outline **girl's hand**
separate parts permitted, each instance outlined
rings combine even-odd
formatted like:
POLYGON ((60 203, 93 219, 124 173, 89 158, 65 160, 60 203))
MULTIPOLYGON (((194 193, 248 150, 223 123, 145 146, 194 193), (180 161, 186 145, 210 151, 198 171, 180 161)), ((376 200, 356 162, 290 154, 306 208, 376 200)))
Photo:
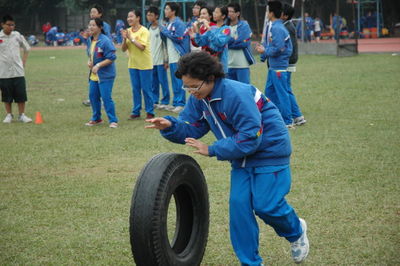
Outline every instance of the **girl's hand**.
POLYGON ((147 119, 145 121, 152 124, 150 125, 145 126, 145 128, 152 129, 156 129, 163 130, 172 126, 172 122, 164 118, 160 117, 155 117, 157 118, 147 119))
POLYGON ((208 145, 207 145, 200 141, 193 138, 187 138, 185 139, 186 145, 187 145, 196 149, 194 152, 194 153, 201 154, 201 155, 208 156, 209 155, 208 150, 208 145))

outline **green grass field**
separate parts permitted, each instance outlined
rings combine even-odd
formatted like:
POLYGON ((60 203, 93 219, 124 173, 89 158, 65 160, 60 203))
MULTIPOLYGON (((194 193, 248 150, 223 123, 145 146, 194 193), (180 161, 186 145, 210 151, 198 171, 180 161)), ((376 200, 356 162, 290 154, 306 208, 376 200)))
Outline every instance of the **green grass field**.
MULTIPOLYGON (((59 50, 55 51, 32 51, 28 60, 26 75, 28 84, 27 114, 33 118, 36 111, 40 111, 45 122, 41 125, 13 123, 0 125, 2 139, 0 143, 0 265, 133 265, 129 241, 128 220, 131 197, 136 178, 144 165, 155 154, 172 151, 191 155, 199 162, 207 178, 210 200, 210 233, 202 265, 238 265, 229 240, 228 219, 229 164, 193 154, 190 148, 165 141, 156 130, 144 130, 144 120, 128 122, 132 101, 126 56, 118 51, 117 68, 118 73, 113 92, 121 127, 111 130, 106 124, 90 128, 83 126, 90 119, 91 109, 80 104, 87 96, 87 72, 85 50, 59 50)), ((308 221, 311 250, 306 263, 312 265, 399 265, 400 227, 400 136, 400 113, 399 109, 400 89, 400 56, 377 54, 343 58, 328 56, 300 56, 297 72, 293 76, 293 87, 308 124, 291 131, 293 147, 292 162, 292 189, 288 199, 300 216, 308 221)), ((272 229, 260 223, 260 252, 267 265, 292 265, 288 243, 275 235, 272 229)), ((251 68, 253 84, 264 91, 267 67, 260 63, 251 68)), ((202 139, 212 144, 214 137, 210 133, 202 139)), ((170 114, 161 110, 157 115, 170 114)))

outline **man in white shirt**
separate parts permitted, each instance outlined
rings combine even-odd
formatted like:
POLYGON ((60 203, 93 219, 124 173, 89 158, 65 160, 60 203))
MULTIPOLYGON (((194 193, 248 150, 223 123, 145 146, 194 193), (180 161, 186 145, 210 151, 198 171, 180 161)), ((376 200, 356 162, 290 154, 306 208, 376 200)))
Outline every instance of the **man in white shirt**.
POLYGON ((25 102, 27 101, 26 84, 24 76, 24 69, 30 48, 30 46, 22 35, 18 32, 13 30, 15 29, 15 21, 11 16, 7 15, 3 17, 1 24, 2 30, 0 33, 0 87, 2 96, 2 100, 4 103, 7 114, 3 122, 6 123, 11 123, 13 119, 12 110, 12 103, 13 101, 17 103, 19 112, 19 121, 26 123, 32 122, 32 119, 28 117, 24 114, 25 108, 25 102), (21 59, 20 49, 25 50, 21 59))

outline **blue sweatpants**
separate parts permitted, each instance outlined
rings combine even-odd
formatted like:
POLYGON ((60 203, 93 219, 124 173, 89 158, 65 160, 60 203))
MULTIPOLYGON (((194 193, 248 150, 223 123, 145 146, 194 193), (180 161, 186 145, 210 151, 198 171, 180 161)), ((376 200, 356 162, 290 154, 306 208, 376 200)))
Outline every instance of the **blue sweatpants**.
POLYGON ((130 68, 129 67, 129 71, 132 89, 133 99, 133 108, 131 114, 134 115, 140 115, 142 104, 142 90, 143 92, 144 100, 146 113, 154 115, 154 108, 152 88, 152 69, 148 70, 141 70, 130 68))
POLYGON ((153 99, 154 103, 158 104, 159 103, 160 91, 160 86, 161 84, 162 91, 162 95, 161 104, 166 105, 168 105, 170 101, 170 96, 169 87, 168 83, 167 72, 163 65, 156 65, 154 66, 153 67, 153 78, 152 89, 154 98, 153 99))
POLYGON ((175 71, 176 72, 178 67, 177 63, 173 63, 169 64, 170 68, 170 72, 172 85, 173 93, 173 106, 185 106, 186 101, 186 97, 185 92, 182 88, 183 84, 182 80, 177 78, 175 75, 175 71))
POLYGON ((250 84, 250 69, 248 68, 229 68, 228 71, 228 78, 234 80, 238 81, 243 83, 250 84))
POLYGON ((89 97, 93 114, 91 120, 95 121, 101 119, 101 99, 103 102, 104 108, 109 120, 109 123, 118 122, 118 118, 116 117, 115 110, 115 105, 111 95, 112 95, 112 91, 114 80, 110 80, 101 82, 89 80, 89 97))
POLYGON ((285 200, 285 196, 289 192, 291 183, 290 165, 284 165, 282 166, 274 166, 254 167, 231 169, 231 185, 229 206, 230 218, 230 233, 232 245, 236 254, 242 265, 259 265, 263 262, 258 252, 259 244, 259 229, 255 215, 261 218, 264 222, 272 227, 279 236, 284 237, 290 242, 298 240, 302 234, 302 230, 299 219, 294 210, 285 200))
POLYGON ((286 125, 292 124, 293 122, 291 111, 290 98, 288 92, 287 86, 288 72, 286 71, 278 71, 269 69, 268 76, 265 90, 265 94, 277 107, 281 114, 286 125))
POLYGON ((291 112, 292 118, 297 118, 302 116, 302 114, 297 102, 296 98, 292 90, 291 85, 291 72, 288 72, 287 85, 288 83, 287 87, 290 100, 291 112))

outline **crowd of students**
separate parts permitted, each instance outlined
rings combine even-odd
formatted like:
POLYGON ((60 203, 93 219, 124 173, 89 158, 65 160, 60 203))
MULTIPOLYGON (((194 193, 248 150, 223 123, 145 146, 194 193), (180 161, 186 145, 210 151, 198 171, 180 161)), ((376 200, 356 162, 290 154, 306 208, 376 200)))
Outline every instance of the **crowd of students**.
MULTIPOLYGON (((174 2, 167 2, 164 11, 166 22, 159 22, 160 10, 153 5, 146 11, 146 17, 149 24, 148 28, 141 24, 143 14, 138 10, 131 10, 126 17, 129 28, 124 29, 123 22, 118 22, 121 26, 119 32, 122 51, 129 55, 128 67, 132 91, 132 110, 129 116, 130 121, 141 117, 142 96, 144 100, 146 118, 153 118, 157 109, 179 113, 186 104, 186 94, 181 80, 175 76, 179 59, 188 52, 203 51, 219 59, 223 67, 225 75, 230 79, 250 84, 250 66, 256 62, 250 48, 252 32, 247 22, 241 18, 241 6, 236 3, 211 8, 205 1, 196 1, 193 6, 193 16, 187 24, 179 18, 180 6, 174 2), (167 76, 169 68, 172 91, 171 95, 167 76)), ((265 36, 261 44, 256 45, 256 51, 261 54, 262 61, 267 61, 269 69, 264 93, 277 105, 288 128, 306 123, 292 90, 291 85, 291 73, 296 71, 297 51, 296 29, 291 21, 294 11, 292 6, 285 4, 276 11, 272 10, 265 36)), ((83 41, 87 46, 88 64, 90 72, 89 79, 89 99, 83 103, 92 107, 93 115, 85 125, 91 126, 103 123, 100 104, 104 103, 104 109, 109 119, 110 127, 118 127, 118 120, 115 114, 115 105, 112 99, 112 90, 116 72, 114 63, 116 59, 115 48, 109 24, 102 20, 103 10, 101 6, 95 4, 90 10, 90 20, 88 28, 82 35, 83 41)), ((46 23, 46 36, 57 29, 46 23)))
MULTIPOLYGON (((230 79, 250 84, 250 66, 256 62, 251 51, 251 40, 252 32, 248 23, 241 19, 241 6, 236 3, 211 8, 203 1, 194 2, 192 19, 187 23, 183 22, 179 16, 180 6, 174 2, 167 2, 164 11, 166 23, 159 23, 160 12, 156 6, 150 6, 146 13, 146 17, 149 24, 148 28, 141 24, 143 14, 138 10, 133 10, 129 12, 127 17, 128 29, 120 28, 122 51, 129 55, 128 68, 130 75, 133 99, 132 110, 128 119, 133 120, 141 117, 142 101, 142 94, 144 99, 146 118, 154 117, 156 108, 179 113, 186 104, 186 94, 182 87, 182 80, 175 76, 179 59, 188 52, 204 51, 220 60, 226 76, 230 79), (171 96, 167 75, 169 68, 172 92, 171 96)), ((297 60, 297 43, 295 30, 291 20, 294 10, 290 5, 284 5, 268 25, 267 36, 256 49, 264 60, 268 61, 269 67, 268 79, 266 86, 266 95, 277 105, 283 116, 287 127, 292 128, 296 125, 303 125, 306 121, 301 112, 291 88, 291 72, 295 72, 295 64, 297 60), (282 23, 281 16, 285 22, 285 26, 292 31, 290 35, 282 23)), ((90 11, 91 20, 100 18, 100 27, 110 40, 110 47, 113 46, 110 35, 109 25, 101 20, 102 10, 97 4, 90 11)), ((93 116, 87 125, 92 126, 103 122, 100 116, 93 116)), ((109 59, 105 57, 106 50, 95 56, 103 56, 102 60, 109 59)), ((90 106, 91 96, 83 103, 90 106)), ((88 44, 88 55, 93 55, 88 44)), ((92 105, 93 113, 97 113, 97 109, 92 105)), ((114 120, 113 128, 118 126, 114 120)), ((92 35, 87 39, 94 39, 92 35)), ((112 85, 108 90, 112 92, 112 85)), ((90 30, 89 35, 94 34, 90 30)), ((104 105, 108 102, 103 100, 104 105)))

